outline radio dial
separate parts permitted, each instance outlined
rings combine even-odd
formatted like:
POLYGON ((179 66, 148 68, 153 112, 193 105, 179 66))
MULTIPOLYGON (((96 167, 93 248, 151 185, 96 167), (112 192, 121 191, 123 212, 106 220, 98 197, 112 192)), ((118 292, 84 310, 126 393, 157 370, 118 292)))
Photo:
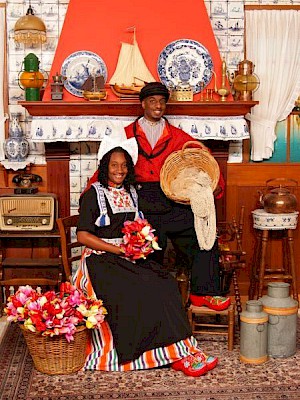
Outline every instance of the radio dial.
POLYGON ((8 224, 6 225, 10 225, 14 222, 13 221, 10 217, 9 219, 7 219, 6 223, 8 224))
POLYGON ((46 225, 47 223, 48 222, 46 218, 43 218, 42 221, 42 225, 46 225))

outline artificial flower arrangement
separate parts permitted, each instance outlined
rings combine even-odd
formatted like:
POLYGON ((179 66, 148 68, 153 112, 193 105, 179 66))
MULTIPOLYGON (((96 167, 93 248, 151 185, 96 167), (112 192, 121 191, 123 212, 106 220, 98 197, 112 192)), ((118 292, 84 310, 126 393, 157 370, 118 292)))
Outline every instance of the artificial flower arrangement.
POLYGON ((85 325, 88 329, 99 328, 107 313, 102 301, 86 297, 81 290, 67 282, 60 284, 60 289, 58 293, 54 291, 48 291, 42 294, 39 288, 35 290, 30 285, 20 286, 17 292, 9 297, 5 310, 8 321, 23 323, 26 330, 39 333, 45 336, 65 335, 67 342, 74 340, 74 335, 76 331, 76 327, 80 325, 85 325))
POLYGON ((146 219, 137 218, 136 220, 132 221, 125 221, 122 229, 122 233, 124 233, 123 239, 123 243, 121 243, 120 247, 126 257, 132 260, 145 259, 148 255, 156 250, 161 250, 157 242, 157 238, 153 232, 155 231, 146 219))

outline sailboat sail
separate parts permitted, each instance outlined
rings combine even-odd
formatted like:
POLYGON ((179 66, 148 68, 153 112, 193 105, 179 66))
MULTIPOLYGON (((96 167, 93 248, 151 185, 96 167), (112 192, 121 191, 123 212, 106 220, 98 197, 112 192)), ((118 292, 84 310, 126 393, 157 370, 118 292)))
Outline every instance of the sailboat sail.
POLYGON ((109 84, 113 85, 118 84, 116 85, 130 86, 134 84, 143 86, 145 82, 151 82, 156 80, 154 78, 148 69, 142 56, 137 42, 134 37, 134 44, 124 43, 124 41, 121 45, 121 49, 119 55, 117 66, 115 71, 109 82, 109 84))

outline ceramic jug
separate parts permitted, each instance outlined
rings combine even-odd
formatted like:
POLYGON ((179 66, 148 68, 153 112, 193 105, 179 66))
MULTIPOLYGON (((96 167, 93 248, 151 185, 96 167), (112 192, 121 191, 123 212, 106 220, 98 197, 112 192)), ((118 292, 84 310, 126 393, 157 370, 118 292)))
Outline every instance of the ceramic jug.
POLYGON ((4 151, 8 161, 13 162, 18 162, 25 161, 27 156, 29 152, 29 142, 25 139, 23 131, 20 124, 19 119, 22 113, 11 113, 11 118, 9 126, 9 137, 5 140, 4 147, 4 151))
POLYGON ((270 282, 268 285, 268 293, 260 299, 263 305, 263 309, 268 315, 268 355, 275 358, 284 358, 292 356, 296 351, 297 322, 298 302, 289 296, 289 290, 290 284, 285 282, 270 282))
POLYGON ((268 359, 267 352, 267 336, 268 314, 264 312, 262 303, 258 300, 250 300, 246 302, 246 308, 240 315, 240 360, 245 363, 258 364, 264 363, 268 359))

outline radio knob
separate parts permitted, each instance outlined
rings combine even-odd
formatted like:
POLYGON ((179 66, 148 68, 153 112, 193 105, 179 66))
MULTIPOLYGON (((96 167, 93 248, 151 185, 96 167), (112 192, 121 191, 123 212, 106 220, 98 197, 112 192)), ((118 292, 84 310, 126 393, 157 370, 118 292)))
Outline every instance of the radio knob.
POLYGON ((11 225, 13 222, 11 218, 7 219, 6 223, 8 224, 6 225, 11 225))
POLYGON ((48 221, 47 220, 45 217, 44 219, 42 219, 41 223, 42 221, 42 225, 46 225, 48 221))

